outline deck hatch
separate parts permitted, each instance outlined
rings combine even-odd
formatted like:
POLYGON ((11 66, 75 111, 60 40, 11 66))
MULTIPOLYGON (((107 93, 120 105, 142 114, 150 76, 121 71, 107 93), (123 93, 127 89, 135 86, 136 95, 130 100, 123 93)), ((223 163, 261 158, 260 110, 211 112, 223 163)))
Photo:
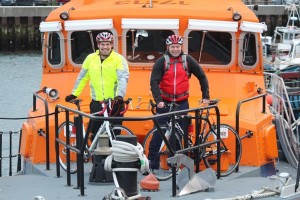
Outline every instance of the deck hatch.
POLYGON ((169 30, 175 29, 179 29, 179 19, 135 19, 126 18, 122 19, 122 28, 125 29, 149 29, 147 30, 153 29, 151 30, 158 29, 164 30, 171 29, 169 30))
POLYGON ((65 30, 68 31, 93 30, 114 29, 113 28, 113 23, 112 19, 102 19, 98 20, 81 20, 65 21, 65 30))
POLYGON ((233 32, 237 32, 238 28, 238 22, 234 22, 222 21, 203 20, 189 19, 188 25, 188 29, 193 30, 199 30, 216 31, 233 32))
POLYGON ((62 27, 61 22, 57 21, 58 22, 41 22, 39 29, 40 29, 40 32, 57 32, 62 30, 62 27))
POLYGON ((252 22, 242 21, 240 26, 240 30, 248 32, 255 32, 264 33, 262 32, 267 31, 267 27, 265 23, 260 23, 252 22))

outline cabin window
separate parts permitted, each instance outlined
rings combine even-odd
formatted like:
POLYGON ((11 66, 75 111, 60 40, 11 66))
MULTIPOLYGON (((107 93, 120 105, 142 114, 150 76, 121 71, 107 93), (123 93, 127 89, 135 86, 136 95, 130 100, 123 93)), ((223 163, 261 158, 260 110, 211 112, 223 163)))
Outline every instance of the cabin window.
POLYGON ((77 31, 79 32, 75 32, 71 33, 71 55, 72 61, 76 64, 82 64, 86 57, 91 53, 95 52, 95 51, 97 48, 97 44, 95 40, 96 37, 99 32, 91 31, 77 31))
POLYGON ((240 62, 240 64, 239 62, 241 68, 248 70, 253 68, 257 61, 258 50, 257 49, 257 38, 255 33, 245 32, 241 34, 240 39, 241 37, 239 49, 240 48, 239 54, 240 62))
POLYGON ((46 52, 49 64, 54 68, 61 68, 63 63, 62 62, 62 57, 63 43, 61 39, 59 39, 63 36, 55 32, 50 32, 48 35, 48 39, 46 42, 46 52))
POLYGON ((154 63, 166 50, 166 38, 171 35, 175 34, 173 31, 169 30, 141 30, 131 29, 133 30, 128 30, 126 34, 126 56, 127 60, 131 63, 154 63))
POLYGON ((232 56, 232 34, 225 32, 202 31, 193 31, 189 32, 188 37, 188 54, 192 56, 195 60, 202 64, 217 65, 227 65, 231 62, 232 56))
MULTIPOLYGON (((113 34, 112 31, 104 30, 94 30, 92 31, 79 31, 71 32, 70 35, 70 41, 69 43, 71 47, 71 53, 69 53, 69 56, 71 56, 71 60, 73 65, 77 67, 81 67, 81 65, 85 59, 89 54, 94 52, 98 49, 96 40, 96 36, 101 32, 109 32, 113 34)), ((115 40, 114 45, 115 47, 117 43, 115 40)))

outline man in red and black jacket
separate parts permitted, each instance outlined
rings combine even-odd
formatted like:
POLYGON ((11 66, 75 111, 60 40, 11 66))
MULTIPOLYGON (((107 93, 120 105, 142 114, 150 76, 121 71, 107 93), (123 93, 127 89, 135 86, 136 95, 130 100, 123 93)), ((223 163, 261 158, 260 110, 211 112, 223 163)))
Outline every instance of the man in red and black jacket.
MULTIPOLYGON (((176 35, 171 35, 166 39, 167 50, 164 56, 163 56, 156 61, 153 67, 150 80, 150 84, 153 97, 157 105, 156 112, 158 114, 169 112, 169 108, 165 108, 165 103, 176 102, 179 106, 179 110, 189 109, 188 99, 189 95, 189 79, 192 73, 199 81, 202 93, 202 103, 208 104, 210 99, 209 92, 209 87, 208 80, 204 72, 195 59, 188 55, 183 54, 182 50, 183 38, 176 35)), ((159 169, 159 158, 158 153, 162 139, 159 133, 154 133, 153 137, 150 143, 148 158, 150 162, 150 169, 159 169)), ((159 124, 164 125, 168 119, 166 118, 158 118, 159 124)))

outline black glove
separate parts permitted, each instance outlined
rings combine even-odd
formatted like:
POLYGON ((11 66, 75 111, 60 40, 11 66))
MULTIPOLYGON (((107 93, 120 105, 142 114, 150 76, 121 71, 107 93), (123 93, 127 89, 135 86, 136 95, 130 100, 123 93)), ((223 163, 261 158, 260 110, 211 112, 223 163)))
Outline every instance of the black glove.
POLYGON ((114 99, 115 102, 118 103, 123 103, 124 99, 123 101, 123 97, 119 96, 116 96, 114 99))
POLYGON ((78 97, 72 94, 70 95, 69 95, 65 97, 65 101, 68 102, 72 100, 77 98, 78 97))
POLYGON ((115 116, 119 116, 121 111, 123 111, 125 107, 124 104, 124 102, 123 97, 119 96, 117 96, 113 99, 115 100, 113 101, 111 109, 109 113, 109 116, 113 117, 115 116))

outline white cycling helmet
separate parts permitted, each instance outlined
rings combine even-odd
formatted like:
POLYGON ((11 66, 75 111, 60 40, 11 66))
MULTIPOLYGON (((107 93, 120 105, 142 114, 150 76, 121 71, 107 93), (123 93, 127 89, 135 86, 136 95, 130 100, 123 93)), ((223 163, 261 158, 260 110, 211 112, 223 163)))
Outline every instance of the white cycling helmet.
POLYGON ((169 36, 166 40, 166 45, 177 44, 178 44, 182 45, 183 43, 183 38, 180 36, 174 35, 169 36))
POLYGON ((96 41, 99 43, 100 42, 113 42, 113 35, 111 33, 107 32, 103 32, 99 33, 96 37, 96 41))

